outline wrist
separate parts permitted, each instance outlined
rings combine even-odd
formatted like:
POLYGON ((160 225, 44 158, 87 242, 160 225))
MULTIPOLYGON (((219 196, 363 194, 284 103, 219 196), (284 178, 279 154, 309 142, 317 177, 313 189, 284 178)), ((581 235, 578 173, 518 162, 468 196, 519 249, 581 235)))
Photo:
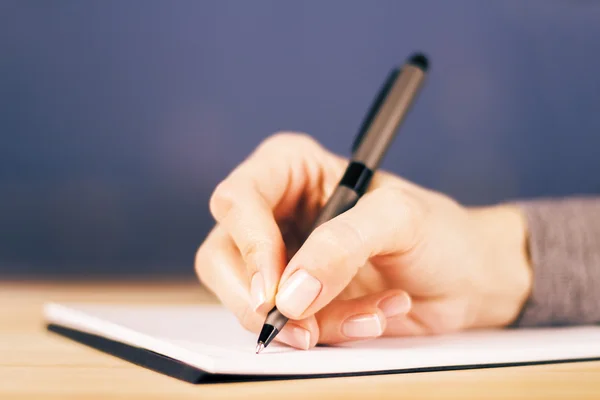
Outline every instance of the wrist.
POLYGON ((478 291, 480 300, 475 312, 475 316, 472 327, 503 327, 512 324, 518 317, 530 294, 533 280, 528 252, 526 219, 519 208, 513 205, 500 205, 470 210, 479 233, 482 259, 481 264, 481 283, 478 291))

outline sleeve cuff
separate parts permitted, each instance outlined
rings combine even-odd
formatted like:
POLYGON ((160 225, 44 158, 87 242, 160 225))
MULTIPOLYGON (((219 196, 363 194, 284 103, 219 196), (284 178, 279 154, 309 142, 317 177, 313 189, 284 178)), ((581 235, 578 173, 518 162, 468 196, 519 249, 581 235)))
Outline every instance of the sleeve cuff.
POLYGON ((586 324, 600 322, 600 198, 582 198, 536 200, 517 203, 525 215, 527 221, 529 250, 533 273, 533 283, 532 292, 514 326, 525 327, 540 326, 586 324))

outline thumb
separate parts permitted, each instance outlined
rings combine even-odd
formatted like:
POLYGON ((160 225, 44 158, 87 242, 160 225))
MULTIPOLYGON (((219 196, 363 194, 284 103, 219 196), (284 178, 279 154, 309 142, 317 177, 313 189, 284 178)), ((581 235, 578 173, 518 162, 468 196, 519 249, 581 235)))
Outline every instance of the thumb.
POLYGON ((394 187, 376 189, 368 193, 351 209, 316 228, 288 264, 281 279, 275 305, 283 314, 294 319, 302 319, 314 314, 334 299, 350 282, 358 271, 370 258, 378 255, 407 252, 417 244, 419 227, 423 215, 421 203, 404 188, 394 187))

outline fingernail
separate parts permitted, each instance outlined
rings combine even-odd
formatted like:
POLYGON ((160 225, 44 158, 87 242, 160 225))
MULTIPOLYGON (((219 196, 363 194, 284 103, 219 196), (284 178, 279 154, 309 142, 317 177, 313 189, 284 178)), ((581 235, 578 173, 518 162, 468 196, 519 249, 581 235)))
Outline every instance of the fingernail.
POLYGON ((281 288, 278 293, 276 298, 277 306, 280 310, 289 315, 295 317, 300 316, 312 303, 321 291, 322 286, 321 282, 304 270, 298 270, 291 275, 281 288))
POLYGON ((301 349, 306 350, 310 347, 310 332, 303 328, 294 324, 287 323, 283 329, 275 338, 280 341, 293 347, 301 349))
POLYGON ((387 318, 408 313, 411 307, 411 302, 410 297, 405 293, 397 295, 388 297, 379 302, 378 307, 383 313, 385 316, 387 318))
POLYGON ((349 338, 365 338, 378 337, 383 333, 382 324, 378 315, 376 314, 364 314, 360 315, 354 316, 345 320, 342 325, 342 333, 349 338))
POLYGON ((266 302, 266 298, 264 280, 262 275, 260 272, 256 272, 252 277, 251 281, 250 290, 252 300, 254 304, 254 311, 256 311, 266 302))

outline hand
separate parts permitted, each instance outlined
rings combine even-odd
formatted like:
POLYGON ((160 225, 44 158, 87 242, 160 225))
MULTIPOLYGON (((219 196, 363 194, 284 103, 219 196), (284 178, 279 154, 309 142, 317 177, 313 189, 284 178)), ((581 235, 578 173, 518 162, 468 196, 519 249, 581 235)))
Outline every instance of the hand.
POLYGON ((526 232, 524 219, 516 207, 505 205, 483 208, 466 208, 444 195, 428 190, 388 173, 377 172, 368 191, 352 209, 308 232, 319 211, 335 188, 347 165, 347 161, 329 152, 308 136, 297 134, 277 134, 264 142, 216 188, 210 201, 210 209, 217 223, 196 254, 196 270, 200 278, 238 318, 247 329, 257 333, 274 303, 290 320, 276 339, 298 348, 307 349, 319 343, 333 343, 384 336, 441 334, 470 328, 507 326, 516 318, 530 290, 531 274, 526 251, 526 232))

